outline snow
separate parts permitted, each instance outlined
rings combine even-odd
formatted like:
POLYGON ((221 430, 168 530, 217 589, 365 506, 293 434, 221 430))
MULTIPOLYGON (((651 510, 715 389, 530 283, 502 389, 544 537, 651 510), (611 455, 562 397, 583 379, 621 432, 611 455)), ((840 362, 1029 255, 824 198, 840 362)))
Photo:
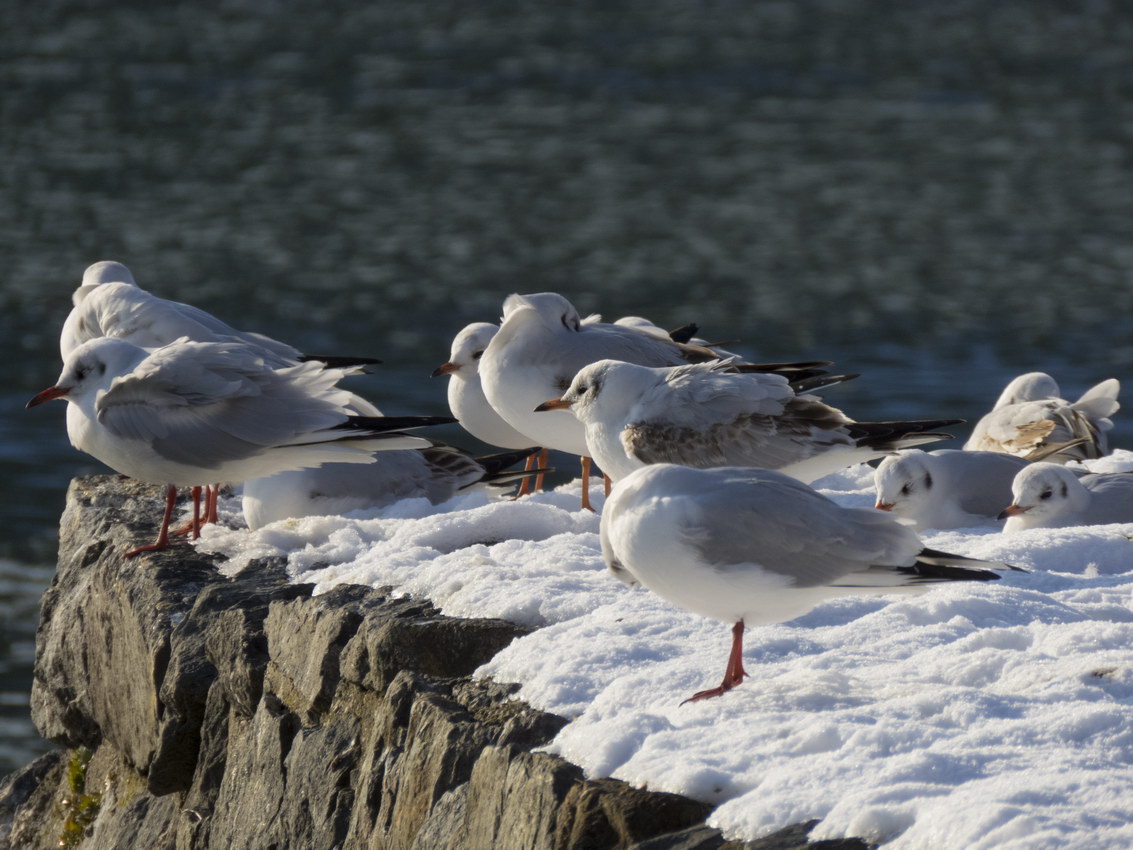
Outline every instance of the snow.
MULTIPOLYGON (((546 749, 582 766, 589 777, 616 777, 637 786, 683 794, 718 805, 708 821, 731 838, 753 839, 800 821, 820 819, 811 839, 858 836, 890 848, 1129 848, 1133 841, 1133 524, 1000 533, 997 525, 924 534, 928 546, 1017 565, 1030 570, 992 583, 938 585, 923 595, 835 599, 790 622, 747 629, 744 658, 751 679, 719 699, 680 705, 682 698, 720 681, 730 643, 729 626, 678 609, 645 590, 630 590, 608 575, 601 560, 597 516, 578 510, 578 482, 514 503, 473 493, 438 506, 410 499, 381 510, 280 522, 252 534, 243 528, 208 527, 199 545, 230 558, 225 570, 235 572, 254 558, 282 554, 295 581, 315 583, 317 593, 343 582, 395 587, 397 592, 431 599, 446 615, 501 618, 544 627, 514 642, 477 673, 522 684, 518 698, 572 720, 546 749)), ((872 505, 872 470, 861 466, 816 483, 841 504, 872 505)), ((1085 463, 1099 472, 1133 468, 1133 451, 1085 463)))

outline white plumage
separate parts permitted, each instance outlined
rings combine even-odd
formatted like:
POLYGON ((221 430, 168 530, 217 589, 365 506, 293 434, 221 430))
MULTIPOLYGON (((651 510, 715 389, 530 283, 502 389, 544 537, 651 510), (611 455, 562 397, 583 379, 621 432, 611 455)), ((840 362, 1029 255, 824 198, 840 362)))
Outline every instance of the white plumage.
POLYGON ((1033 463, 1018 473, 1012 485, 1013 502, 999 515, 1007 520, 1003 531, 1011 532, 1034 528, 1049 528, 1118 523, 1133 523, 1133 473, 1111 473, 1080 476, 1058 463, 1033 463))
POLYGON ((928 452, 913 449, 902 451, 884 458, 875 470, 874 479, 877 508, 890 511, 892 515, 911 524, 916 530, 961 528, 984 524, 995 519, 1010 496, 1012 483, 1017 473, 1029 463, 1025 459, 997 452, 942 450, 928 452))
POLYGON ((797 393, 787 378, 778 374, 736 372, 730 362, 720 361, 674 367, 651 368, 606 359, 582 368, 561 400, 583 424, 588 449, 603 471, 617 481, 645 464, 667 462, 697 467, 744 466, 777 469, 806 482, 903 447, 949 438, 927 429, 952 424, 959 420, 899 423, 858 423, 811 395, 797 393))
POLYGON ((637 470, 620 482, 606 503, 601 522, 601 544, 606 565, 623 581, 642 584, 675 604, 699 614, 735 624, 733 649, 722 686, 695 695, 693 699, 719 695, 742 681, 741 637, 744 625, 788 620, 805 613, 825 599, 846 595, 922 590, 931 582, 950 580, 987 580, 999 577, 987 567, 1014 568, 926 550, 916 533, 883 512, 842 507, 793 478, 773 471, 734 467, 699 469, 660 463, 637 470))

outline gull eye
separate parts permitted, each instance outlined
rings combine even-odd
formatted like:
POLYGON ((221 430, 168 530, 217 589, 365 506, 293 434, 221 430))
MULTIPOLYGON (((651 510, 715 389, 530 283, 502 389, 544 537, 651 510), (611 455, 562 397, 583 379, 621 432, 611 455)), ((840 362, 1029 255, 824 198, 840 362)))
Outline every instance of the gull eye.
POLYGON ((473 360, 480 360, 484 352, 483 350, 473 352, 472 357, 473 360))
POLYGON ((86 378, 89 373, 90 369, 84 366, 76 367, 75 376, 78 381, 82 381, 86 378))
POLYGON ((911 488, 909 484, 906 484, 901 487, 900 494, 907 496, 910 494, 911 488))
POLYGON ((578 394, 583 395, 587 393, 590 388, 586 385, 580 385, 578 388, 578 394))
POLYGON ((1041 492, 1039 496, 1040 500, 1049 500, 1052 496, 1052 491, 1048 489, 1041 492))

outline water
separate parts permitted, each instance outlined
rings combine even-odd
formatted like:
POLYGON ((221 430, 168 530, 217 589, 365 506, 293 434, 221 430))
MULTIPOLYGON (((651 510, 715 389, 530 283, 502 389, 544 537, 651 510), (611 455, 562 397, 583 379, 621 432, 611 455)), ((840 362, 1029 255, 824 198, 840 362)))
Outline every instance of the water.
MULTIPOLYGON (((505 294, 553 289, 567 293, 582 311, 644 314, 669 327, 696 320, 707 334, 768 358, 829 358, 864 377, 827 395, 857 418, 978 416, 1022 370, 1050 370, 1071 395, 1108 376, 1126 377, 1133 362, 1133 194, 1130 177, 1133 70, 1127 59, 1133 16, 1117 4, 882 2, 596 2, 540 9, 490 3, 226 2, 217 8, 94 0, 51 1, 6 7, 0 33, 0 337, 4 358, 0 454, 9 486, 3 488, 4 635, 15 635, 0 653, 0 770, 28 760, 35 746, 8 733, 25 713, 34 600, 47 581, 67 479, 100 467, 67 445, 61 404, 24 412, 23 403, 57 376, 57 335, 83 267, 99 258, 125 261, 143 286, 312 350, 379 355, 387 366, 353 386, 392 413, 444 413, 444 384, 426 379, 463 323, 495 317, 505 294)), ((1133 446, 1129 421, 1120 419, 1113 442, 1133 446)))

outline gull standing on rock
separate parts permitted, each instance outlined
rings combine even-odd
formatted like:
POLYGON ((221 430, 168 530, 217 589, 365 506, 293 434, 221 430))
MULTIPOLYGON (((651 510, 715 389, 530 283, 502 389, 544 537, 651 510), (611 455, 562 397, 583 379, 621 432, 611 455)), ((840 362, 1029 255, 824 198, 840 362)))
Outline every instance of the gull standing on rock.
POLYGON ((398 430, 454 421, 447 417, 359 417, 350 414, 351 393, 334 386, 344 373, 312 362, 275 369, 266 363, 259 350, 237 342, 205 343, 180 340, 151 352, 122 339, 103 337, 86 342, 71 352, 56 384, 33 397, 28 408, 56 398, 68 400, 67 427, 71 444, 119 472, 142 481, 167 484, 166 510, 157 542, 126 554, 166 548, 177 486, 195 486, 218 481, 235 482, 333 462, 373 463, 370 450, 423 447, 429 442, 398 430))
POLYGON ((633 328, 596 321, 584 322, 570 301, 557 293, 513 294, 504 301, 501 328, 490 342, 479 364, 485 398, 510 426, 529 438, 529 442, 582 457, 583 506, 589 508, 589 455, 583 425, 567 412, 536 413, 536 405, 565 392, 574 376, 584 365, 607 358, 653 366, 674 365, 718 359, 718 355, 710 349, 673 342, 633 328))
POLYGON ((877 509, 891 512, 893 516, 908 522, 917 530, 962 528, 985 524, 998 516, 1005 500, 1010 498, 1012 483, 1019 471, 1029 465, 1029 461, 1009 454, 994 452, 947 450, 928 452, 913 449, 902 451, 884 458, 875 470, 874 479, 877 509))
POLYGON ((733 643, 721 686, 695 693, 687 702, 718 696, 741 683, 746 674, 742 662, 742 635, 746 625, 786 621, 805 613, 823 601, 840 596, 924 591, 932 583, 954 580, 993 580, 1000 577, 991 569, 1014 570, 1018 568, 925 549, 917 534, 886 514, 870 509, 844 508, 794 478, 769 470, 727 467, 704 470, 661 463, 637 470, 619 483, 604 506, 599 532, 604 560, 616 577, 631 586, 641 584, 673 603, 692 612, 733 624, 733 643))
MULTIPOLYGON (((156 349, 183 338, 197 342, 240 342, 258 351, 268 364, 275 367, 285 367, 301 362, 316 361, 328 367, 344 369, 343 375, 364 371, 366 366, 381 362, 373 358, 305 355, 293 346, 261 334, 237 330, 207 312, 190 305, 160 298, 138 287, 131 271, 120 262, 100 261, 85 269, 81 285, 72 295, 73 307, 64 324, 60 338, 61 356, 65 362, 72 351, 84 342, 103 337, 120 338, 146 349, 156 349)), ((355 394, 352 413, 369 416, 380 415, 377 409, 355 394)), ((216 521, 216 503, 219 487, 207 491, 206 522, 216 521)), ((197 490, 193 499, 200 498, 197 490)))
POLYGON ((1114 426, 1109 418, 1120 408, 1117 399, 1120 383, 1112 378, 1098 383, 1073 403, 1061 398, 1058 384, 1047 373, 1035 372, 1020 376, 1012 381, 1001 395, 994 408, 977 422, 971 437, 964 446, 964 450, 1005 452, 1032 460, 1042 457, 1057 462, 1101 457, 1108 453, 1106 432, 1114 426))
POLYGON ((672 463, 695 467, 743 466, 775 469, 806 482, 905 447, 952 438, 930 430, 964 421, 955 419, 875 423, 856 422, 812 395, 801 394, 806 390, 832 385, 854 376, 819 376, 794 382, 782 374, 740 373, 732 362, 720 361, 676 367, 651 368, 604 359, 581 369, 564 395, 541 403, 539 410, 569 409, 584 428, 586 442, 601 468, 616 481, 647 464, 672 463))
POLYGON ((1013 502, 998 515, 1007 521, 1003 531, 1011 532, 1034 528, 1052 528, 1119 523, 1133 523, 1133 473, 1108 473, 1079 476, 1062 465, 1044 462, 1032 464, 1018 473, 1012 486, 1013 502))

